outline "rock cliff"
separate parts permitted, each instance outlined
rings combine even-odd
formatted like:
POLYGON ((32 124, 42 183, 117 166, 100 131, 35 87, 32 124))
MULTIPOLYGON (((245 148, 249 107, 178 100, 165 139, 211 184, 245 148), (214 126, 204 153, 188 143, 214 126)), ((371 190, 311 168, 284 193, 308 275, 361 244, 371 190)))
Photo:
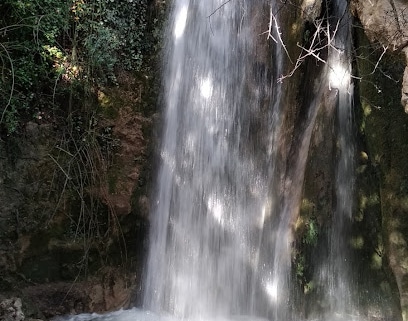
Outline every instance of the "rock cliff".
POLYGON ((407 65, 408 43, 408 2, 401 0, 351 0, 351 10, 359 21, 364 31, 364 35, 357 29, 356 36, 359 75, 361 75, 359 96, 362 106, 364 115, 361 129, 365 136, 370 163, 376 168, 377 173, 382 222, 384 245, 384 257, 388 262, 398 286, 403 319, 408 320, 408 269, 406 263, 408 259, 407 236, 408 217, 406 181, 408 170, 406 163, 407 147, 406 138, 408 134, 407 129, 407 116, 399 111, 397 106, 399 99, 406 113, 408 113, 408 69, 407 65), (400 92, 401 98, 397 96, 400 92))

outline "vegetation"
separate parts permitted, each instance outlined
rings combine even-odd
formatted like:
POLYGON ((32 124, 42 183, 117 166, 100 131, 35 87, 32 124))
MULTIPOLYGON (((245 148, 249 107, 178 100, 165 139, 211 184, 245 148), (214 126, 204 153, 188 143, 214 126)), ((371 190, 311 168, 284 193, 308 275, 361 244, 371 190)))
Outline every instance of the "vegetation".
POLYGON ((0 99, 0 129, 2 134, 9 135, 20 131, 22 122, 35 119, 44 121, 44 118, 67 117, 77 109, 83 109, 83 98, 96 87, 116 84, 115 72, 120 69, 136 71, 143 69, 146 54, 150 55, 157 50, 158 37, 159 19, 153 19, 148 23, 147 15, 151 15, 152 7, 149 0, 94 0, 90 1, 78 0, 5 0, 0 3, 2 15, 0 22, 0 60, 1 66, 0 99))
POLYGON ((145 0, 4 0, 0 2, 0 103, 0 148, 5 147, 5 154, 0 156, 16 164, 23 149, 27 150, 27 143, 22 137, 34 128, 37 135, 32 146, 42 146, 38 153, 38 160, 24 162, 29 174, 23 173, 20 165, 20 176, 15 179, 12 172, 7 182, 9 188, 20 192, 20 199, 9 207, 22 217, 17 221, 18 227, 11 226, 8 237, 15 239, 15 229, 24 234, 34 234, 50 243, 52 239, 63 240, 63 244, 80 244, 82 252, 81 264, 69 277, 77 278, 76 273, 86 274, 92 253, 114 251, 122 259, 125 254, 125 241, 120 221, 109 201, 109 194, 115 193, 115 183, 119 174, 117 169, 113 168, 117 152, 121 147, 119 138, 115 136, 113 128, 121 108, 135 109, 144 116, 152 112, 156 87, 153 66, 160 48, 161 27, 164 16, 164 2, 145 0), (38 189, 28 189, 38 185, 38 189))

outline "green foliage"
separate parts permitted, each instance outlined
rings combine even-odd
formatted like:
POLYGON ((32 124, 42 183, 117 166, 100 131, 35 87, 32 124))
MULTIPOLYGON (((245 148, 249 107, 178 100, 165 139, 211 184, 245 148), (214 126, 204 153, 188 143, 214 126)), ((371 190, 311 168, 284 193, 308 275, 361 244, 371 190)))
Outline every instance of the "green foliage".
POLYGON ((147 0, 124 0, 122 1, 116 2, 110 1, 108 4, 108 8, 105 22, 118 32, 119 48, 120 50, 119 55, 121 59, 122 67, 129 70, 134 69, 138 70, 141 68, 143 60, 143 50, 149 45, 144 41, 145 37, 146 23, 147 0))
POLYGON ((118 61, 118 57, 114 54, 119 47, 119 43, 117 39, 117 35, 109 28, 97 28, 94 33, 86 37, 84 41, 84 49, 86 50, 87 66, 89 68, 90 74, 96 82, 104 84, 110 80, 115 83, 114 68, 118 61))
POLYGON ((319 226, 316 218, 312 217, 306 218, 304 227, 301 239, 302 245, 294 252, 293 261, 293 271, 299 283, 304 288, 305 294, 307 290, 306 288, 311 276, 309 264, 312 250, 317 244, 318 239, 319 235, 319 226))
POLYGON ((294 263, 295 263, 295 273, 297 278, 299 279, 303 279, 305 271, 305 258, 303 255, 297 254, 299 255, 296 255, 294 263))
POLYGON ((317 244, 318 234, 318 225, 315 219, 312 218, 308 220, 308 221, 306 224, 306 230, 303 238, 303 242, 308 245, 314 246, 317 244))
MULTIPOLYGON (((158 18, 161 13, 152 13, 153 4, 148 0, 14 0, 3 0, 0 4, 0 10, 3 15, 0 21, 0 131, 8 135, 18 131, 20 123, 37 117, 40 112, 66 108, 62 113, 70 113, 75 109, 81 109, 81 105, 73 106, 73 99, 79 87, 83 87, 85 91, 96 86, 116 85, 116 72, 121 69, 129 70, 138 72, 142 70, 146 55, 152 55, 159 50, 158 42, 161 35, 161 24, 158 18)), ((82 103, 85 99, 76 99, 76 103, 82 103)))
POLYGON ((35 112, 45 106, 49 107, 52 103, 50 88, 54 87, 56 76, 52 66, 52 61, 47 56, 44 45, 53 46, 58 45, 58 39, 66 29, 68 25, 67 16, 69 12, 68 2, 64 0, 4 0, 0 5, 0 10, 3 14, 3 18, 0 22, 0 59, 1 67, 0 98, 0 128, 8 134, 15 132, 20 121, 34 116, 35 112))
POLYGON ((149 45, 145 38, 146 26, 146 17, 148 5, 148 0, 121 0, 117 1, 107 0, 95 0, 87 4, 80 1, 76 1, 78 4, 75 11, 77 23, 77 30, 79 38, 79 46, 83 48, 83 52, 90 75, 95 82, 102 84, 110 83, 115 83, 115 68, 138 71, 141 69, 143 62, 143 52, 149 45))

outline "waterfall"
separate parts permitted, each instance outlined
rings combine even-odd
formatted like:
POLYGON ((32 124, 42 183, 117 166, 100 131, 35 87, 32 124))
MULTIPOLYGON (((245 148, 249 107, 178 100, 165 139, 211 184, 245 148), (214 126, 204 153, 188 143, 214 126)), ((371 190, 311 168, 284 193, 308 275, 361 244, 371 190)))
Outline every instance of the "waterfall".
MULTIPOLYGON (((346 0, 326 1, 325 30, 321 35, 328 43, 324 54, 325 63, 305 62, 314 71, 305 86, 306 93, 291 128, 285 128, 285 113, 294 112, 287 104, 288 88, 278 81, 285 72, 285 49, 279 41, 269 46, 265 33, 272 15, 277 19, 274 23, 280 24, 278 13, 285 4, 279 1, 272 1, 174 0, 167 29, 163 68, 163 114, 157 178, 150 221, 150 251, 146 266, 143 309, 148 312, 113 314, 100 320, 244 320, 298 321, 303 320, 360 320, 350 264, 347 237, 352 218, 354 187, 354 153, 352 112, 351 23, 346 0), (297 306, 296 295, 300 292, 294 283, 292 261, 295 244, 294 225, 298 218, 314 130, 318 127, 318 115, 324 109, 336 111, 335 139, 335 158, 332 173, 333 204, 331 213, 327 213, 327 238, 321 238, 323 252, 313 264, 314 280, 318 285, 312 306, 304 309, 297 306)), ((271 25, 271 37, 280 38, 276 25, 271 25)), ((90 320, 88 316, 77 320, 90 320)))

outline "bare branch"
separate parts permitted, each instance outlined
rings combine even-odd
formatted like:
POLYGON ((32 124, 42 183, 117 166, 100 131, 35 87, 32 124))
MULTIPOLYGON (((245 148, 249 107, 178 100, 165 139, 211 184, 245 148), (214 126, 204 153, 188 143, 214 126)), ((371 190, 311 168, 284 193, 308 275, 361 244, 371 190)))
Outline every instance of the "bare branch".
POLYGON ((213 15, 219 10, 227 4, 233 0, 228 0, 222 4, 218 7, 208 16, 206 17, 209 18, 213 15))
POLYGON ((388 46, 384 46, 383 44, 383 51, 376 63, 374 68, 372 72, 368 75, 371 75, 375 73, 376 69, 377 69, 379 64, 387 50, 388 50, 388 46))
POLYGON ((286 46, 283 40, 282 39, 282 33, 280 32, 280 28, 277 20, 275 15, 273 14, 272 9, 272 5, 270 8, 270 16, 268 34, 267 39, 272 38, 277 44, 278 42, 273 36, 272 33, 273 26, 275 26, 275 28, 278 39, 286 54, 291 63, 293 63, 286 46))
POLYGON ((337 52, 342 53, 342 50, 338 48, 334 45, 334 40, 338 31, 340 20, 336 23, 334 30, 331 30, 330 24, 327 19, 318 19, 314 23, 316 29, 313 34, 311 38, 308 42, 309 43, 308 47, 303 46, 298 43, 297 42, 297 46, 302 49, 296 61, 295 65, 289 73, 278 78, 278 81, 281 82, 286 78, 293 76, 294 72, 300 67, 306 58, 310 56, 314 57, 318 61, 319 61, 327 65, 327 61, 320 57, 320 52, 323 50, 333 49, 337 52))

